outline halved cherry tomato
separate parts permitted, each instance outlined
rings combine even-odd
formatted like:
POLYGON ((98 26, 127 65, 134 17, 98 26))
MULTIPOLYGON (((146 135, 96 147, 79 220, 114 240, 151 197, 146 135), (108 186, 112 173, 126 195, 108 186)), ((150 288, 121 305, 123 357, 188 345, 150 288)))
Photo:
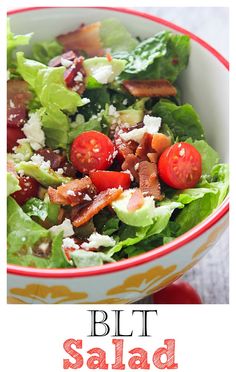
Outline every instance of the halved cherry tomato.
POLYGON ((20 139, 25 138, 25 136, 23 132, 20 128, 14 128, 8 127, 7 130, 7 150, 8 152, 12 152, 13 148, 18 145, 17 140, 20 139))
POLYGON ((156 304, 200 304, 202 303, 201 299, 199 295, 193 287, 188 283, 184 281, 178 280, 177 281, 165 288, 153 294, 153 302, 156 304))
POLYGON ((95 172, 90 172, 90 177, 98 192, 100 192, 106 190, 110 188, 115 188, 122 187, 123 189, 127 189, 130 187, 131 179, 129 174, 120 172, 110 171, 93 171, 95 172))
POLYGON ((158 164, 158 170, 160 178, 168 185, 176 189, 182 189, 194 187, 200 179, 202 171, 202 162, 200 153, 196 149, 195 147, 190 144, 184 142, 180 142, 173 145, 166 149, 161 155, 158 164))
POLYGON ((110 138, 103 134, 99 132, 95 131, 89 131, 83 133, 76 137, 72 144, 70 154, 70 158, 73 165, 80 172, 88 174, 91 170, 105 170, 109 168, 113 162, 115 155, 115 148, 110 138))
POLYGON ((19 184, 21 188, 22 189, 17 191, 11 195, 17 202, 19 205, 23 205, 26 201, 33 197, 35 197, 38 195, 39 187, 39 183, 33 178, 26 176, 21 176, 23 177, 19 177, 19 184))

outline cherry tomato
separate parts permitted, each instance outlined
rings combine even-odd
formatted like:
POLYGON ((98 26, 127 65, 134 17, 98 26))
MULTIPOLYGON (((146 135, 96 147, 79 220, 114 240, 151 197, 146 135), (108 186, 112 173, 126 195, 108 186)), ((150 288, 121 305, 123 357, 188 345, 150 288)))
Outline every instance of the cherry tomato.
POLYGON ((181 142, 173 145, 167 148, 161 155, 158 164, 158 172, 161 179, 168 185, 176 189, 182 189, 194 187, 198 182, 201 176, 202 170, 202 162, 200 153, 196 149, 195 147, 187 143, 181 142))
POLYGON ((8 152, 12 152, 13 148, 18 145, 17 140, 20 139, 25 138, 25 136, 23 132, 20 128, 14 128, 8 127, 7 130, 7 150, 8 152))
POLYGON ((23 177, 19 177, 19 184, 21 188, 22 189, 17 191, 11 195, 17 202, 19 205, 23 205, 26 201, 33 197, 36 197, 38 194, 40 184, 33 178, 26 176, 21 176, 23 177))
POLYGON ((193 287, 188 283, 184 281, 178 280, 177 281, 165 288, 153 294, 153 302, 156 304, 200 304, 202 303, 201 299, 199 295, 193 287))
POLYGON ((76 137, 72 144, 70 154, 70 158, 73 165, 77 170, 83 173, 88 173, 93 170, 105 170, 109 168, 113 162, 115 153, 115 148, 111 140, 105 135, 99 132, 95 131, 89 131, 83 133, 76 137))
POLYGON ((110 171, 95 171, 90 173, 90 177, 98 192, 100 192, 106 190, 110 188, 118 188, 119 186, 123 188, 124 189, 128 189, 130 186, 131 181, 130 176, 129 174, 120 172, 110 171))

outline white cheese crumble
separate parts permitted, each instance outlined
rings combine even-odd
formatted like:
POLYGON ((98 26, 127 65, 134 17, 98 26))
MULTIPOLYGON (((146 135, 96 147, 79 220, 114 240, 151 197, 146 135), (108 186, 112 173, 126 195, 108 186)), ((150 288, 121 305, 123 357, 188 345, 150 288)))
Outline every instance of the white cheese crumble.
POLYGON ((90 201, 93 199, 87 194, 85 194, 84 198, 82 199, 86 201, 90 201))
POLYGON ((130 180, 133 181, 134 181, 134 178, 131 172, 130 173, 130 169, 129 171, 128 169, 124 171, 121 173, 125 173, 129 175, 130 176, 130 180))
POLYGON ((142 128, 138 128, 134 129, 131 131, 126 133, 122 132, 120 133, 120 137, 125 141, 127 141, 134 140, 135 142, 140 143, 145 133, 153 134, 158 133, 159 130, 161 125, 161 118, 159 117, 153 117, 149 115, 145 115, 143 121, 144 125, 142 128))
POLYGON ((85 97, 83 98, 81 99, 83 100, 81 100, 84 105, 90 103, 90 99, 85 97))
POLYGON ((62 66, 67 67, 65 68, 70 68, 68 67, 72 66, 73 62, 69 60, 62 57, 61 56, 61 61, 60 61, 62 66))
POLYGON ((113 74, 112 65, 106 65, 104 66, 100 66, 102 67, 92 69, 92 75, 98 82, 102 84, 106 84, 111 81, 113 74))
POLYGON ((69 190, 65 193, 68 195, 72 196, 76 196, 75 192, 73 190, 69 190))
POLYGON ((36 112, 37 113, 33 113, 29 114, 30 118, 29 119, 24 125, 22 129, 22 130, 25 135, 27 140, 30 144, 32 148, 36 151, 45 146, 45 135, 41 127, 42 127, 42 123, 40 119, 40 115, 36 112))
POLYGON ((113 247, 116 243, 114 239, 107 235, 102 235, 96 232, 93 232, 88 239, 88 242, 86 242, 82 243, 81 247, 84 249, 89 250, 90 248, 94 248, 96 249, 102 246, 105 247, 113 247))
POLYGON ((15 106, 14 102, 10 99, 9 103, 10 107, 11 108, 15 108, 15 106))
POLYGON ((52 226, 49 230, 53 235, 57 235, 58 234, 62 231, 63 231, 63 236, 64 238, 69 237, 75 234, 74 233, 74 232, 72 224, 70 220, 71 219, 65 219, 62 224, 58 225, 56 225, 52 226))
POLYGON ((70 248, 79 249, 79 245, 76 244, 74 240, 75 239, 70 238, 66 237, 68 238, 64 238, 62 242, 62 247, 63 249, 70 248))
POLYGON ((58 168, 56 172, 55 173, 59 175, 63 175, 64 171, 63 168, 58 168))
POLYGON ((83 80, 83 74, 79 71, 78 70, 76 77, 75 75, 74 81, 78 82, 82 82, 83 80))
POLYGON ((108 114, 115 117, 119 117, 119 113, 117 111, 115 106, 114 105, 110 105, 108 110, 108 114))
POLYGON ((135 163, 134 169, 136 172, 139 168, 139 163, 137 163, 136 165, 135 163))
POLYGON ((48 170, 50 168, 50 164, 51 165, 49 160, 47 161, 44 160, 44 157, 39 154, 34 154, 31 158, 31 162, 36 165, 39 166, 40 169, 44 170, 48 170))
POLYGON ((154 134, 158 132, 161 126, 161 118, 159 117, 154 117, 149 115, 145 115, 143 121, 145 128, 146 126, 147 132, 147 133, 154 134))

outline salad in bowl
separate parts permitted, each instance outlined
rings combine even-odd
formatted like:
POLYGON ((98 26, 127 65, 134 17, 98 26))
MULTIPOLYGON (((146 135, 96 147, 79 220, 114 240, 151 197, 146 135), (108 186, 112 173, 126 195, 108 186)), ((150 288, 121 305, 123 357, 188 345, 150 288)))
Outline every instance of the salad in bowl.
POLYGON ((7 140, 8 244, 7 255, 9 264, 47 269, 76 268, 102 265, 134 257, 170 242, 195 226, 212 213, 224 200, 228 192, 228 165, 220 162, 220 157, 205 136, 204 124, 191 103, 182 103, 178 78, 188 65, 191 48, 189 36, 163 30, 146 39, 132 36, 118 19, 110 18, 89 24, 82 24, 76 29, 68 33, 58 35, 54 40, 30 43, 31 34, 17 35, 12 32, 8 22, 7 43, 8 68, 7 75, 7 140))

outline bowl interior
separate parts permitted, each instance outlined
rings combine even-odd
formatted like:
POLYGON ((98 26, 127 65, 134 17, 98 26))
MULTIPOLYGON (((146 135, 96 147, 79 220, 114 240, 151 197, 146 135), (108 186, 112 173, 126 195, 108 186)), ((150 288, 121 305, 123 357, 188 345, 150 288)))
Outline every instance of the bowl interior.
MULTIPOLYGON (((182 92, 182 98, 183 102, 191 103, 196 109, 199 114, 205 129, 207 141, 219 152, 222 161, 228 161, 228 90, 228 72, 224 65, 210 52, 196 41, 192 40, 191 45, 191 55, 189 65, 185 72, 183 72, 179 80, 179 84, 182 92)), ((115 17, 123 22, 132 34, 143 39, 152 35, 161 30, 170 28, 146 18, 109 9, 95 8, 78 8, 68 8, 40 9, 21 13, 13 14, 11 24, 13 32, 20 33, 35 32, 32 41, 41 40, 46 40, 54 37, 61 33, 65 33, 76 28, 82 23, 88 23, 104 19, 110 17, 115 17)))

